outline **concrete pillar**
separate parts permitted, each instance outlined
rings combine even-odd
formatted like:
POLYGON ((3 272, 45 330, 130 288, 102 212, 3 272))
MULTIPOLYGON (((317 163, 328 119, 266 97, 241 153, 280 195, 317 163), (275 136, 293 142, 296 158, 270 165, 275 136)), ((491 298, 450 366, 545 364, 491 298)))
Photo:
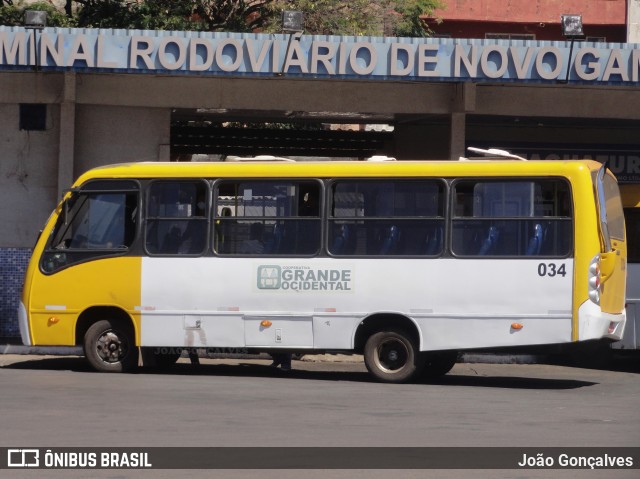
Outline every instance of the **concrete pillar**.
POLYGON ((451 127, 450 133, 449 152, 450 152, 449 159, 452 160, 456 160, 461 156, 465 156, 466 130, 466 114, 464 113, 455 112, 450 115, 451 127))
POLYGON ((64 84, 63 97, 60 106, 60 125, 58 155, 58 200, 60 199, 64 190, 69 188, 74 180, 75 121, 76 99, 76 73, 64 73, 64 84))
POLYGON ((456 160, 461 156, 465 156, 466 132, 466 113, 475 111, 476 97, 476 87, 474 83, 468 82, 456 84, 455 95, 453 102, 452 111, 450 118, 449 159, 456 160))
POLYGON ((640 43, 640 0, 628 0, 627 5, 627 43, 640 43))
POLYGON ((171 161, 170 146, 170 144, 160 144, 159 146, 158 157, 158 161, 164 162, 168 162, 171 161))

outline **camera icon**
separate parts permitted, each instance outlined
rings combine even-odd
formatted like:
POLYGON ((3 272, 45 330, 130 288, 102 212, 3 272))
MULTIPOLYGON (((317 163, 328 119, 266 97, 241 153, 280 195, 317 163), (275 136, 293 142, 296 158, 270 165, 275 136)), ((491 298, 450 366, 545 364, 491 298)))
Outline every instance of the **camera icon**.
POLYGON ((7 456, 7 467, 20 467, 24 468, 35 467, 39 467, 39 449, 8 449, 7 456))

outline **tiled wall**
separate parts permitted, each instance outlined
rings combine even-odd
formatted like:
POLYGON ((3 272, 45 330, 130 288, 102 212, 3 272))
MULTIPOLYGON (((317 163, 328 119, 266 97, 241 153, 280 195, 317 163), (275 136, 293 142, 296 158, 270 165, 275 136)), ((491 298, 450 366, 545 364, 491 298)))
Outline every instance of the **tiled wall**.
POLYGON ((27 248, 0 248, 0 337, 5 338, 20 338, 17 313, 22 287, 24 276, 31 254, 31 249, 27 248))

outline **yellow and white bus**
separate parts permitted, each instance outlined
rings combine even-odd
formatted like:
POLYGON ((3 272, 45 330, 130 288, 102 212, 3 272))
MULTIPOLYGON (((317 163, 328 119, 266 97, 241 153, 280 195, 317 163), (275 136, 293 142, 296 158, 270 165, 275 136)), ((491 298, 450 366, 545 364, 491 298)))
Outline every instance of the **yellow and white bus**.
POLYGON ((138 163, 101 167, 82 174, 49 219, 35 247, 26 275, 19 316, 23 342, 28 345, 82 345, 89 363, 99 371, 126 371, 137 367, 139 348, 160 363, 177 358, 161 354, 173 348, 242 348, 254 352, 362 352, 367 367, 378 380, 404 382, 420 374, 441 375, 452 369, 459 351, 492 348, 518 348, 602 339, 620 340, 625 324, 626 245, 623 212, 616 178, 598 163, 587 161, 478 161, 424 162, 322 162, 138 163))

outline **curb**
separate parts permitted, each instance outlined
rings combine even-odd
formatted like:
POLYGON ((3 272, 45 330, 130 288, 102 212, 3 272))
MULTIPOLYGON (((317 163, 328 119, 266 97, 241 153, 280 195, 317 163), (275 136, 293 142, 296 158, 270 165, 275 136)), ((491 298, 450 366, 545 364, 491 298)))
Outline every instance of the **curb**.
POLYGON ((0 354, 27 355, 83 355, 82 347, 68 346, 53 346, 49 347, 35 346, 28 346, 9 344, 0 346, 0 354))
MULTIPOLYGON (((465 363, 511 364, 536 364, 544 362, 545 357, 533 355, 495 354, 463 353, 458 362, 465 363)), ((83 356, 83 352, 82 348, 77 346, 52 346, 48 347, 36 346, 28 346, 10 344, 0 346, 0 354, 23 355, 83 356)), ((360 355, 334 354, 310 354, 302 356, 301 360, 311 362, 344 362, 355 363, 362 362, 364 358, 360 355)), ((258 355, 228 354, 217 353, 209 355, 202 355, 213 359, 223 359, 227 358, 236 359, 269 359, 268 354, 264 353, 258 355)))

